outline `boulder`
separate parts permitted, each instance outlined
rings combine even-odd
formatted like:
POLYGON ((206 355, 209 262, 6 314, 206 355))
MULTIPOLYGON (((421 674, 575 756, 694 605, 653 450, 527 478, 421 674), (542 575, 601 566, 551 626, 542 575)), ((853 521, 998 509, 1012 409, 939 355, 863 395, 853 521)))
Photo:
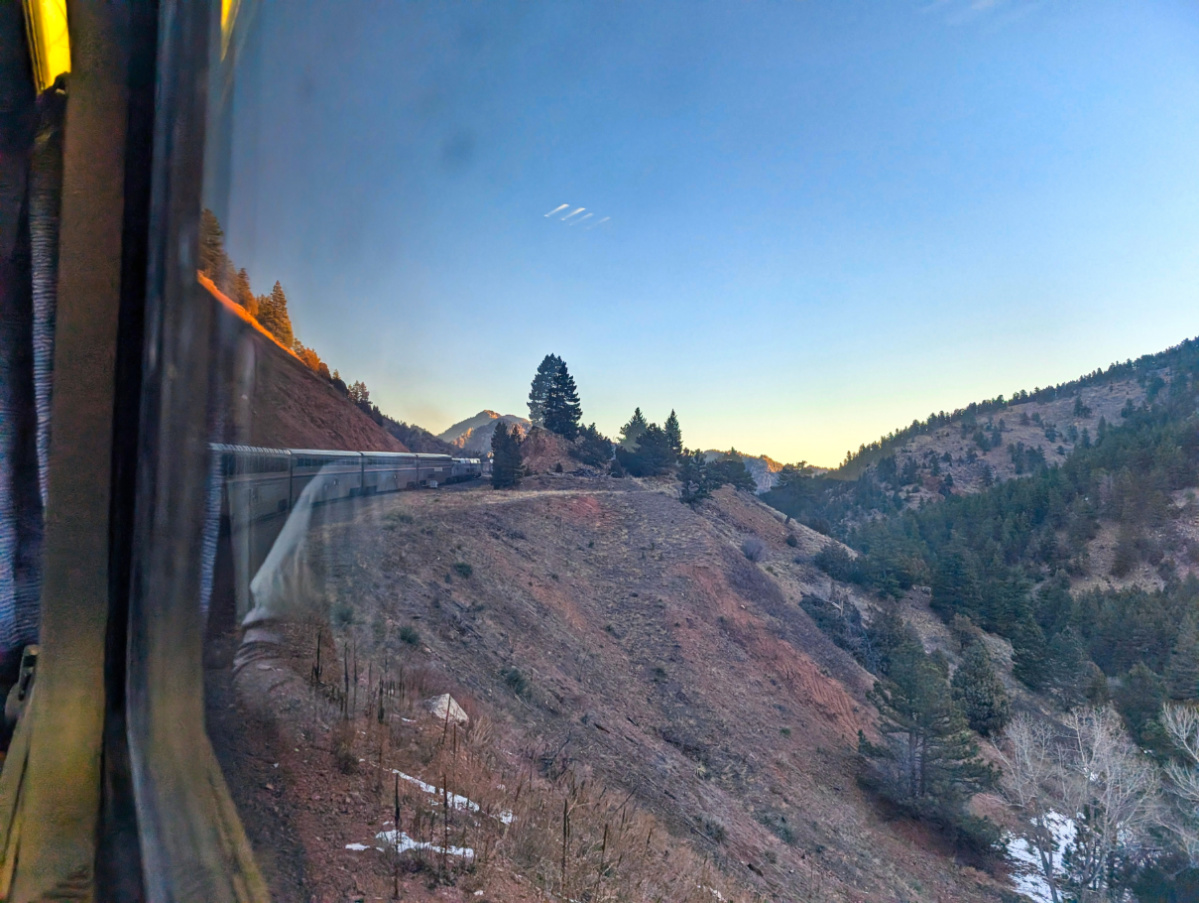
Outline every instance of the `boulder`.
POLYGON ((448 720, 463 726, 468 725, 470 720, 468 715, 450 694, 442 694, 442 695, 425 700, 424 705, 425 709, 436 719, 443 722, 448 720))

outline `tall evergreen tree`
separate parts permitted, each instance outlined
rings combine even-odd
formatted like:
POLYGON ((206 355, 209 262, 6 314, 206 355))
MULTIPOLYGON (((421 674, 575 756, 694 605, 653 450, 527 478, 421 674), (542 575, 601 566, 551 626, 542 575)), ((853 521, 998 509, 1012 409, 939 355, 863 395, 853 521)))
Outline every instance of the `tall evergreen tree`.
POLYGON ((200 229, 199 268, 214 284, 218 290, 226 293, 230 290, 231 264, 224 246, 224 233, 215 215, 211 210, 204 208, 201 214, 200 229))
POLYGON ((863 752, 883 769, 883 792, 919 814, 957 813, 970 796, 991 786, 995 778, 995 772, 980 759, 963 714, 952 698, 950 689, 936 663, 921 650, 907 648, 905 653, 892 659, 887 679, 876 683, 869 695, 881 714, 880 730, 888 742, 882 749, 866 742, 862 746, 863 752))
POLYGON ((578 434, 582 411, 576 385, 564 361, 558 357, 557 366, 551 377, 544 409, 544 425, 547 430, 562 436, 572 442, 578 434))
POLYGON ((246 268, 241 268, 235 276, 233 288, 233 299, 240 305, 252 316, 257 317, 259 313, 258 301, 252 290, 246 268))
POLYGON ((1192 611, 1184 619, 1170 656, 1165 676, 1169 697, 1175 700, 1184 701, 1199 698, 1199 623, 1192 611))
POLYGON ((638 406, 634 412, 629 422, 622 426, 620 433, 620 445, 627 450, 635 450, 640 439, 649 425, 638 406))
POLYGON ((1012 636, 1013 650, 1013 675, 1033 690, 1040 690, 1046 687, 1050 680, 1050 652, 1043 632, 1038 623, 1031 616, 1023 620, 1012 636))
POLYGON ((290 348, 295 340, 287 307, 287 299, 280 282, 276 281, 269 296, 264 299, 260 298, 259 323, 281 343, 290 348))
POLYGON ((547 354, 539 365, 531 385, 528 402, 530 420, 534 426, 543 427, 545 423, 546 407, 559 366, 563 361, 555 354, 547 354))
POLYGON ((1125 719, 1129 731, 1139 746, 1166 752, 1170 749, 1159 719, 1166 696, 1166 689, 1162 679, 1143 663, 1138 663, 1123 678, 1120 686, 1113 695, 1116 706, 1125 719))
POLYGON ((675 410, 672 409, 664 425, 664 430, 672 448, 676 456, 682 456, 684 447, 679 422, 675 410))
POLYGON ((954 699, 961 708, 971 728, 984 736, 994 735, 1003 729, 1011 715, 1011 701, 1002 683, 996 674, 985 646, 980 639, 976 639, 965 647, 961 664, 953 676, 951 684, 954 699))
POLYGON ((977 619, 981 605, 981 596, 976 566, 960 549, 952 548, 939 561, 932 580, 930 605, 943 619, 950 619, 955 613, 977 619))
POLYGON ((519 485, 523 469, 520 437, 515 427, 510 432, 505 422, 501 421, 496 424, 492 439, 492 484, 494 488, 510 488, 519 485))
POLYGON ((662 428, 655 424, 649 424, 641 434, 633 451, 621 445, 616 450, 616 459, 627 472, 636 477, 645 477, 659 475, 666 471, 675 463, 676 457, 662 428))
POLYGON ((1083 642, 1072 626, 1068 626, 1051 639, 1048 648, 1048 678, 1047 689, 1059 702, 1064 709, 1070 709, 1080 704, 1085 698, 1091 678, 1091 670, 1087 667, 1089 660, 1083 642))

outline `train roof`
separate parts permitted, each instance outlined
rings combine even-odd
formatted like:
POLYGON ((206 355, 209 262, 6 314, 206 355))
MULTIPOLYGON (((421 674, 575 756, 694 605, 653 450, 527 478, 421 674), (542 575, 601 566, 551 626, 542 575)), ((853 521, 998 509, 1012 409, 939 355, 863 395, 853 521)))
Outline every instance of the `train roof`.
POLYGON ((284 457, 292 455, 300 455, 312 457, 358 457, 367 456, 377 458, 414 458, 428 460, 441 460, 478 461, 478 458, 453 458, 448 454, 434 453, 367 451, 353 451, 322 449, 295 449, 263 447, 237 444, 211 443, 210 448, 215 452, 223 454, 273 456, 284 457))

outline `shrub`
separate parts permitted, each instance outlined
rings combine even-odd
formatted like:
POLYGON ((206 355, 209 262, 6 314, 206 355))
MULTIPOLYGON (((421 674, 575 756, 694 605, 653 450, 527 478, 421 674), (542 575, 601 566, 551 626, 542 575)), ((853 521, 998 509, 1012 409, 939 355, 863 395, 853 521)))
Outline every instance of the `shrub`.
POLYGON ((527 680, 521 671, 513 665, 503 670, 501 675, 507 685, 513 692, 516 696, 525 696, 528 691, 528 684, 527 680))
POLYGON ((411 646, 418 646, 420 643, 420 636, 417 630, 410 625, 405 625, 399 629, 399 637, 401 641, 411 646))
POLYGON ((854 560, 845 547, 835 542, 830 542, 823 547, 814 558, 813 562, 817 567, 835 580, 846 582, 853 580, 856 575, 856 568, 854 560))
POLYGON ((763 556, 765 549, 765 543, 760 539, 756 537, 749 537, 742 542, 741 549, 746 558, 752 562, 758 562, 763 556))
POLYGON ((717 843, 723 843, 727 837, 727 830, 723 824, 716 819, 702 818, 700 820, 704 834, 717 843))
POLYGON ((786 545, 792 548, 798 547, 798 541, 796 536, 792 533, 788 533, 788 534, 785 540, 786 545))
POLYGON ((466 562, 456 562, 453 566, 452 565, 454 572, 464 579, 472 576, 473 572, 473 566, 466 562))
POLYGON ((799 839, 787 820, 786 816, 779 813, 764 813, 759 817, 759 821, 787 845, 795 845, 799 839))
POLYGON ((331 619, 334 627, 341 629, 349 628, 355 621, 355 614, 352 606, 344 602, 339 602, 333 606, 331 613, 331 619))

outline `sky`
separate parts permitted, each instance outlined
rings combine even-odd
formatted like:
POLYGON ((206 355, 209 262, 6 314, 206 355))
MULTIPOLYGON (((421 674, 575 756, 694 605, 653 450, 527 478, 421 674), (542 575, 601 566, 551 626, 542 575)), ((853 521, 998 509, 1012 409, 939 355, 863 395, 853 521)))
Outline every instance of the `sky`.
POLYGON ((545 353, 563 356, 578 384, 586 421, 614 435, 637 406, 658 423, 677 410, 686 444, 835 466, 851 450, 928 413, 1071 379, 1109 363, 1157 351, 1199 333, 1199 6, 1188 0, 835 0, 660 2, 281 3, 262 0, 238 54, 223 216, 231 256, 262 294, 278 279, 286 289, 297 336, 350 381, 362 379, 383 411, 436 432, 485 408, 524 416, 530 380, 545 353))

